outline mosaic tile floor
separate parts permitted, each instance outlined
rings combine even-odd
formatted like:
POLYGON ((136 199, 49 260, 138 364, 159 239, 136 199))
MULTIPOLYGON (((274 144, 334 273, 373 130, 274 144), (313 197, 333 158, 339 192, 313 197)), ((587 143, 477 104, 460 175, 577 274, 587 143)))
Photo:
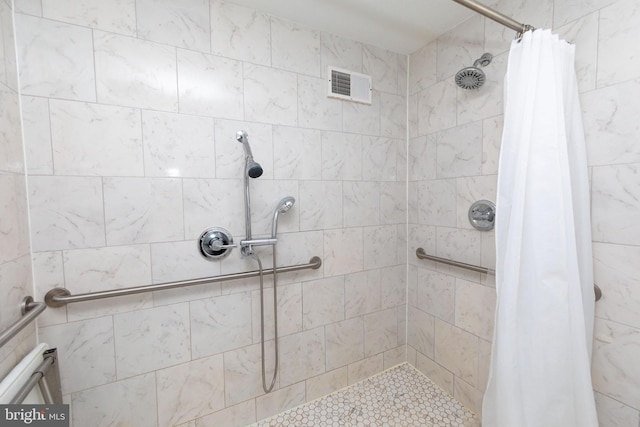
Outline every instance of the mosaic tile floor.
POLYGON ((286 411, 256 423, 252 427, 292 426, 299 427, 335 427, 358 426, 397 427, 476 427, 480 424, 467 409, 414 368, 405 363, 349 387, 303 405, 286 411))

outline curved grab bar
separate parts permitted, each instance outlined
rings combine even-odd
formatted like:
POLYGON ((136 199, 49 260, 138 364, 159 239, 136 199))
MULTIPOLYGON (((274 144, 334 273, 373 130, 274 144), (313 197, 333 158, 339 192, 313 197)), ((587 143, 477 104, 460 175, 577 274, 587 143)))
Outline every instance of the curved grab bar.
MULTIPOLYGON (((52 288, 45 296, 46 305, 50 307, 61 307, 67 304, 86 301, 129 295, 153 291, 163 290, 184 287, 231 280, 256 277, 261 274, 257 269, 253 271, 202 278, 183 281, 163 283, 118 289, 99 291, 74 295, 68 290, 64 288, 52 288)), ((322 265, 322 261, 319 256, 315 256, 310 259, 309 263, 283 267, 277 267, 275 272, 282 273, 310 269, 318 269, 322 265)), ((274 268, 264 270, 262 274, 273 274, 274 268)))
POLYGON ((23 329, 46 309, 46 306, 44 302, 35 302, 31 296, 27 296, 22 300, 21 307, 22 317, 12 324, 4 331, 0 335, 0 348, 23 329))
MULTIPOLYGON (((425 259, 461 268, 485 274, 495 275, 495 270, 479 266, 474 265, 451 260, 427 254, 423 248, 416 248, 416 256, 420 259, 425 259)), ((594 284, 595 301, 599 301, 602 297, 602 292, 598 285, 594 284)))

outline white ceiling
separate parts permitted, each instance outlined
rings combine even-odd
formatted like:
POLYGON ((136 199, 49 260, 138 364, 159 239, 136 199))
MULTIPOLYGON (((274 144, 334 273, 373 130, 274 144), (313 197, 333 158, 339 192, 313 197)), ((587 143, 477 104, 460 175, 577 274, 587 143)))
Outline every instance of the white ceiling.
POLYGON ((256 9, 271 15, 280 17, 306 25, 314 29, 328 32, 399 53, 412 53, 446 31, 472 16, 473 12, 451 0, 230 0, 231 2, 256 9))

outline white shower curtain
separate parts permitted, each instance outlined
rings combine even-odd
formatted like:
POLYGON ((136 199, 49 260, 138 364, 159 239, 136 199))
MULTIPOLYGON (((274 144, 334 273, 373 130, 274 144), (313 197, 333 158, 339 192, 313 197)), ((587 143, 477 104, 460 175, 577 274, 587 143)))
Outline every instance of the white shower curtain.
POLYGON ((598 427, 590 374, 594 303, 589 203, 589 188, 584 139, 574 66, 574 46, 560 40, 547 29, 525 33, 521 41, 512 43, 505 82, 505 119, 499 166, 496 226, 496 289, 497 293, 496 324, 492 349, 490 376, 483 404, 483 427, 598 427))

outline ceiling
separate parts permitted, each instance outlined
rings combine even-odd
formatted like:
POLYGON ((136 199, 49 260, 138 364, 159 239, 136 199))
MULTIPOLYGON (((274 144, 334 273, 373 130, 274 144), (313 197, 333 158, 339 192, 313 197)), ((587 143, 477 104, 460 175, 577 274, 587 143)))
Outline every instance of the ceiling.
POLYGON ((412 53, 451 28, 471 17, 475 13, 451 0, 230 0, 231 2, 256 9, 272 15, 284 18, 313 28, 400 53, 412 53))

